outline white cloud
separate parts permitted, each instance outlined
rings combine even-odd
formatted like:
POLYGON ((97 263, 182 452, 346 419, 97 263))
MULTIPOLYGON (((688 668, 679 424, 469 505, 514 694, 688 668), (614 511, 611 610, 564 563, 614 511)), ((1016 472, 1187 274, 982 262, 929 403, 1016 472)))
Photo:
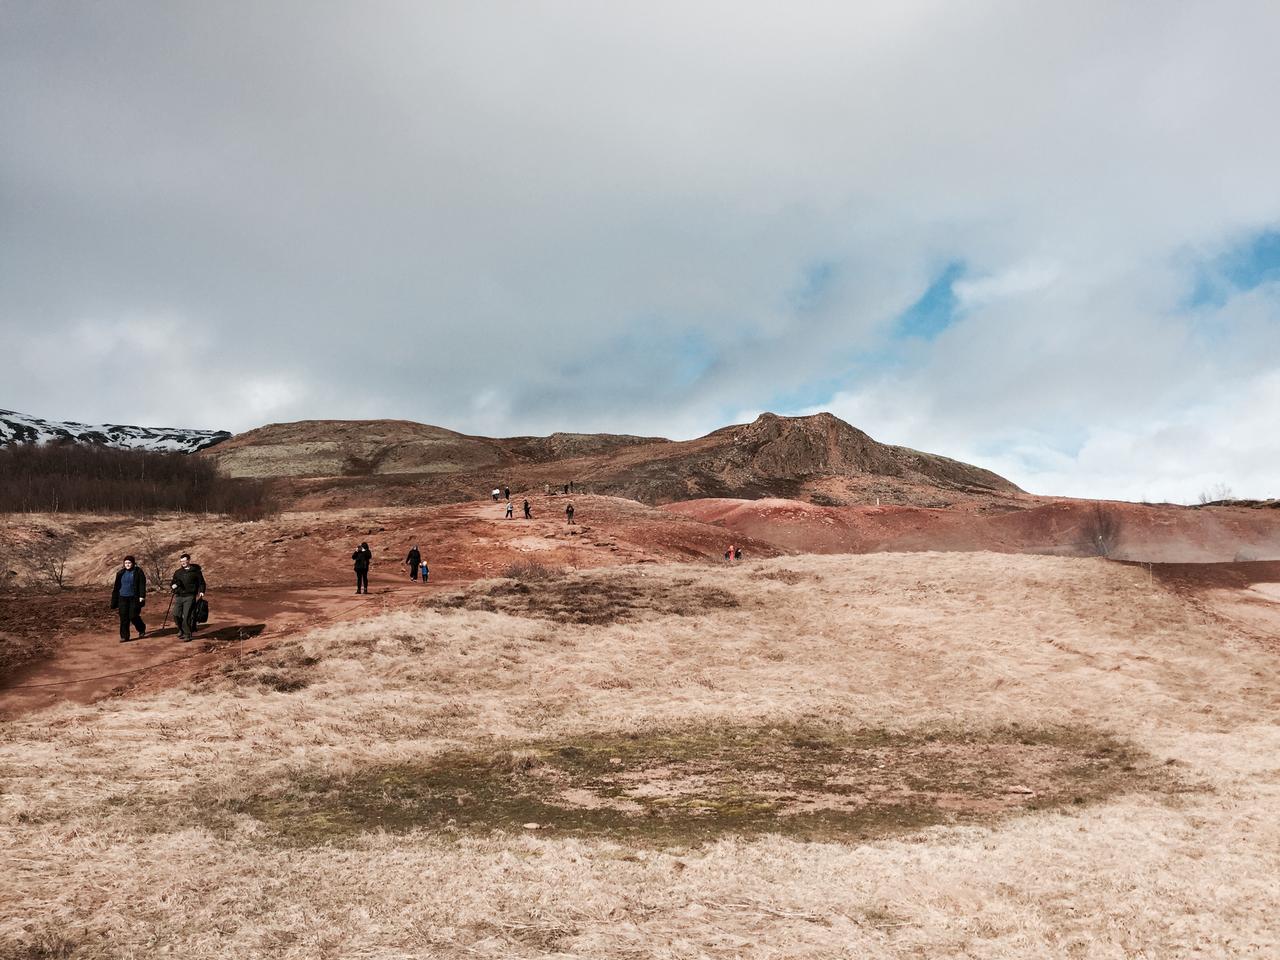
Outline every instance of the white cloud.
POLYGON ((1059 278, 1060 267, 1055 263, 1029 262, 1015 265, 1002 272, 970 280, 957 280, 952 289, 961 307, 970 309, 999 300, 1042 291, 1059 278))
MULTIPOLYGON (((0 325, 35 362, 8 375, 0 406, 74 420, 200 417, 189 425, 246 429, 264 418, 406 416, 466 431, 511 434, 569 428, 688 436, 832 381, 844 384, 834 406, 881 440, 1009 458, 1036 437, 1046 484, 1119 484, 1076 448, 1113 427, 1141 439, 1145 423, 1202 424, 1206 401, 1277 370, 1275 299, 1236 300, 1212 317, 1185 314, 1189 260, 1280 221, 1280 126, 1263 122, 1280 79, 1275 6, 949 3, 762 5, 560 3, 506 8, 392 2, 72 8, 48 3, 8 12, 0 36, 0 183, 0 325), (948 262, 965 262, 959 322, 893 370, 866 371, 858 356, 884 348, 886 331, 948 262), (120 358, 135 318, 159 316, 179 325, 120 358), (819 264, 828 277, 820 297, 796 297, 819 264), (689 336, 710 359, 689 377, 689 336)), ((1232 431, 1226 481, 1241 489, 1267 445, 1232 431)), ((1123 459, 1123 443, 1099 441, 1090 457, 1123 459)), ((1194 452, 1166 444, 1191 484, 1194 452)))

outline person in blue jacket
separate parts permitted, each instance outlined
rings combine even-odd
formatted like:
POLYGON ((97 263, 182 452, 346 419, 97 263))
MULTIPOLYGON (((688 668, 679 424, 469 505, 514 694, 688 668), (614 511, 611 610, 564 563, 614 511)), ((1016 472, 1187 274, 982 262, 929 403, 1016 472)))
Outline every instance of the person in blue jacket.
POLYGON ((139 639, 145 636, 146 624, 141 618, 141 610, 145 603, 146 593, 146 577, 142 569, 136 565, 135 559, 132 555, 124 557, 122 567, 116 574, 111 600, 111 608, 119 611, 120 620, 120 643, 131 642, 130 629, 131 623, 137 630, 139 639))

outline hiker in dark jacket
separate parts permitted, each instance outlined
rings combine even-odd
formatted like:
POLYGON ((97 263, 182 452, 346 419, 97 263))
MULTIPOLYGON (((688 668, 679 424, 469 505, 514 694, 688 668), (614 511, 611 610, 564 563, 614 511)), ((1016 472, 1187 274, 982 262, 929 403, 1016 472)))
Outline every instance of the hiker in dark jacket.
POLYGON ((183 554, 180 558, 180 566, 174 573, 171 579, 171 589, 174 599, 174 619, 179 631, 179 637, 182 642, 191 642, 195 626, 195 609, 197 601, 204 598, 206 586, 200 566, 190 562, 190 554, 183 554))
POLYGON ((146 580, 144 571, 137 566, 133 556, 125 556, 121 570, 116 573, 111 600, 111 609, 118 609, 120 618, 120 642, 131 642, 130 631, 130 624, 137 628, 139 639, 145 636, 146 626, 141 617, 141 609, 145 603, 146 591, 146 580))
POLYGON ((566 507, 565 511, 568 524, 575 524, 574 515, 575 509, 573 504, 569 503, 566 507))
POLYGON ((357 583, 356 594, 368 594, 368 571, 371 563, 372 553, 366 541, 362 542, 352 556, 357 583))
POLYGON ((417 545, 415 544, 408 553, 406 561, 410 569, 410 579, 416 582, 418 577, 419 569, 421 562, 421 554, 417 545))
POLYGON ((525 519, 532 519, 531 509, 529 501, 526 498, 523 502, 523 515, 525 519))

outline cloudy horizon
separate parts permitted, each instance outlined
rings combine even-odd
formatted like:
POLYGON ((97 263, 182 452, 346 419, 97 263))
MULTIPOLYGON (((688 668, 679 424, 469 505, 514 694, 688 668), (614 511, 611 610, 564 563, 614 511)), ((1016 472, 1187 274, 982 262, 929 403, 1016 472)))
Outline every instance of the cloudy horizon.
POLYGON ((492 437, 570 431, 693 437, 758 414, 829 411, 880 439, 989 467, 1034 493, 1183 502, 1225 486, 1241 497, 1280 497, 1280 176, 1280 126, 1266 120, 1280 82, 1280 8, 1272 4, 812 3, 793 5, 532 3, 0 3, 0 317, 10 354, 0 407, 48 419, 238 430, 289 419, 405 418, 492 437))

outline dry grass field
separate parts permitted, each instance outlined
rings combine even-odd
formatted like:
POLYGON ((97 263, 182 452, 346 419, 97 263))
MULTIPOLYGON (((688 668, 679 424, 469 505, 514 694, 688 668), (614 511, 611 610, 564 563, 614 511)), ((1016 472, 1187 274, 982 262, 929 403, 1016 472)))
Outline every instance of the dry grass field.
POLYGON ((170 691, 36 713, 0 726, 0 958, 398 958, 421 957, 762 958, 1131 958, 1280 957, 1280 691, 1277 646, 1220 618, 1134 567, 1097 560, 994 554, 924 553, 782 558, 734 565, 645 565, 481 581, 369 620, 329 627, 224 664, 170 691))

